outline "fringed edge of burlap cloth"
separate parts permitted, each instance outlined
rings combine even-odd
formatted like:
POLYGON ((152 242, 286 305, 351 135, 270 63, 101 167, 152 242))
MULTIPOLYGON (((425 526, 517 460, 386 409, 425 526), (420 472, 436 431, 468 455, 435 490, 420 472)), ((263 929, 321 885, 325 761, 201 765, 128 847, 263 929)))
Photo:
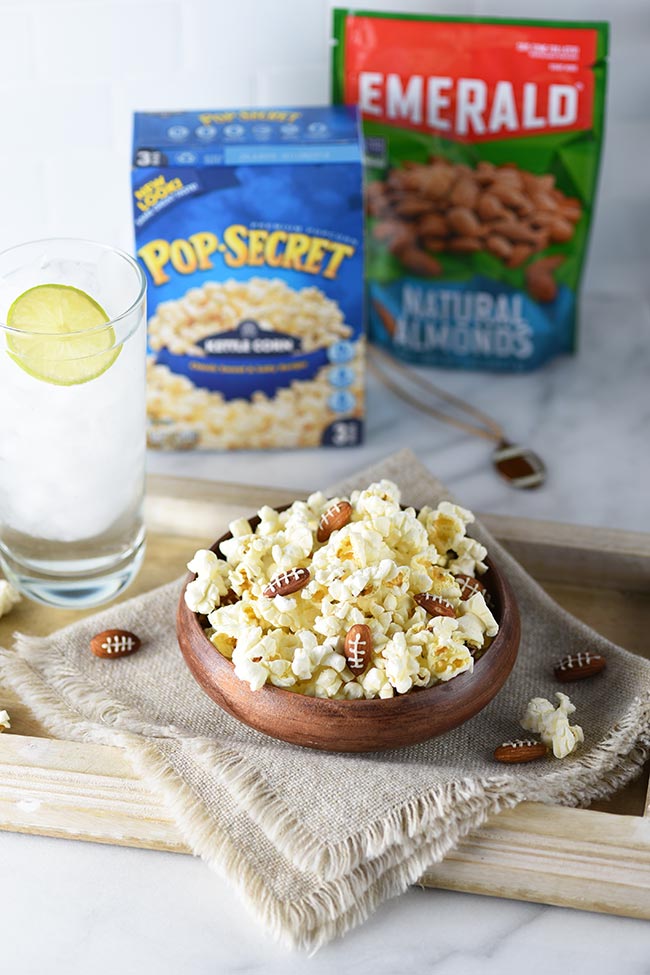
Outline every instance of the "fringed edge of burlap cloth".
MULTIPOLYGON (((480 827, 490 816, 535 796, 521 794, 512 780, 502 777, 453 783, 432 795, 426 794, 390 813, 360 836, 350 836, 340 849, 327 851, 330 867, 349 874, 324 882, 321 889, 299 903, 278 901, 242 854, 203 809, 195 794, 178 776, 152 740, 140 736, 150 734, 152 728, 136 718, 139 734, 118 729, 128 709, 84 685, 75 673, 61 674, 60 666, 46 657, 47 638, 32 638, 16 634, 16 652, 0 649, 1 674, 49 732, 57 737, 125 747, 136 771, 163 803, 188 847, 236 886, 242 900, 279 942, 312 951, 366 919, 382 902, 401 893, 420 878, 427 868, 443 859, 465 837, 480 827), (103 724, 91 722, 72 709, 45 681, 54 667, 61 694, 68 688, 82 701, 99 707, 103 724), (438 826, 434 835, 426 827, 438 826), (414 839, 405 845, 405 836, 414 839)), ((635 700, 633 708, 607 738, 585 756, 557 773, 556 801, 574 806, 611 794, 636 776, 650 753, 650 694, 635 700)), ((293 847, 302 843, 305 869, 314 870, 314 857, 323 862, 323 849, 276 796, 269 794, 242 757, 200 738, 192 743, 192 755, 209 762, 225 783, 241 795, 248 793, 248 806, 271 839, 290 833, 293 847)), ((175 734, 178 730, 171 726, 155 731, 175 734)))

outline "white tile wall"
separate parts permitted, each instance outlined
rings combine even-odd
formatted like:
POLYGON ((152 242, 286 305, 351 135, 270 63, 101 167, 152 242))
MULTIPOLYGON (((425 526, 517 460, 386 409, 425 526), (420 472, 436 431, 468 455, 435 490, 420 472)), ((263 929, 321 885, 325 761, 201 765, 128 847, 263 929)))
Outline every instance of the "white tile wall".
POLYGON ((146 2, 116 3, 97 3, 80 0, 69 3, 39 3, 35 12, 36 30, 35 39, 40 73, 50 79, 73 80, 79 84, 98 79, 119 82, 150 78, 156 63, 165 66, 165 72, 176 74, 183 69, 182 44, 183 22, 181 6, 173 0, 160 0, 154 5, 146 2), (153 59, 152 45, 156 45, 153 59))
MULTIPOLYGON (((40 235, 83 235, 129 247, 133 246, 128 188, 132 110, 322 103, 328 99, 329 0, 0 0, 0 247, 40 235)), ((647 0, 493 0, 439 3, 433 0, 369 0, 360 7, 490 15, 606 19, 613 23, 608 135, 588 279, 592 287, 620 286, 645 288, 650 257, 650 111, 647 52, 650 44, 650 6, 647 0)))
POLYGON ((0 83, 13 82, 19 83, 34 76, 36 61, 33 40, 35 33, 36 20, 33 11, 22 8, 14 7, 2 11, 0 37, 0 83))

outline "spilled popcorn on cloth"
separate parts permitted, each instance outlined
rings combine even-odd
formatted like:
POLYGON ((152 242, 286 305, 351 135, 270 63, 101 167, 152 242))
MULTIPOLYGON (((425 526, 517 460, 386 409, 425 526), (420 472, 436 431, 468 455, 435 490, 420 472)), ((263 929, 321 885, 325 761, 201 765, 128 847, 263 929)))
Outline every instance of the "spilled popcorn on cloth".
POLYGON ((11 610, 21 599, 19 592, 6 580, 0 580, 0 617, 8 614, 11 610))
POLYGON ((538 733, 545 744, 551 747, 556 758, 564 758, 571 754, 584 739, 583 729, 578 725, 570 725, 568 717, 577 710, 566 694, 558 692, 554 695, 558 701, 557 708, 546 698, 533 698, 528 704, 524 715, 521 721, 521 726, 526 730, 538 733))
POLYGON ((208 635, 217 649, 234 663, 236 675, 255 690, 267 683, 311 696, 345 699, 386 698, 443 681, 473 670, 473 653, 499 630, 481 592, 462 602, 457 575, 485 572, 486 548, 465 533, 474 518, 470 511, 446 501, 419 511, 400 508, 400 491, 395 484, 384 479, 350 495, 351 519, 321 544, 316 537, 321 516, 341 498, 329 499, 320 491, 280 512, 265 505, 258 513, 260 522, 254 532, 247 521, 241 518, 229 525, 232 537, 220 544, 221 558, 209 551, 198 551, 187 567, 198 576, 186 587, 185 600, 191 610, 208 616, 208 635), (349 670, 343 651, 346 633, 354 624, 366 624, 372 632, 373 650, 364 673, 355 675, 349 670), (291 568, 308 568, 310 582, 295 593, 268 598, 262 593, 272 579, 291 568), (451 602, 457 617, 430 617, 413 597, 426 592, 451 602))
POLYGON ((10 717, 6 710, 0 710, 0 733, 11 728, 10 717))

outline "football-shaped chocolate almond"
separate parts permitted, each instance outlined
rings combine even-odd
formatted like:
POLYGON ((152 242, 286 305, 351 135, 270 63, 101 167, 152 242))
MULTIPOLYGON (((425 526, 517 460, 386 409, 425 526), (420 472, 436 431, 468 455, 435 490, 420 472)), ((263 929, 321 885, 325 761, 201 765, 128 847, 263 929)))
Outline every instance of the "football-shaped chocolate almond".
POLYGON ((485 598, 487 592, 486 588, 482 582, 475 578, 464 574, 459 574, 455 577, 461 588, 461 600, 465 601, 469 599, 477 593, 481 593, 485 598))
POLYGON ((507 742, 496 748, 494 752, 494 758, 498 761, 504 763, 522 763, 529 762, 544 757, 547 753, 547 746, 542 742, 531 740, 516 740, 507 742))
POLYGON ((356 675, 361 674, 366 668, 371 656, 373 645, 372 635, 369 627, 365 624, 355 624, 347 632, 344 643, 344 653, 350 671, 356 675))
POLYGON ((605 656, 587 651, 582 651, 575 654, 569 655, 558 661, 554 667, 554 674, 557 680, 564 682, 570 682, 585 679, 602 672, 606 666, 605 656))
POLYGON ((337 502, 328 508, 323 514, 320 519, 317 531, 317 539, 320 543, 327 541, 332 533, 341 528, 350 521, 352 513, 352 505, 347 501, 343 500, 337 502))
POLYGON ((110 629, 95 635, 90 642, 91 651, 99 658, 118 658, 134 653, 141 648, 141 641, 138 636, 128 630, 110 629))
POLYGON ((424 609, 430 616, 445 616, 455 618, 456 612, 452 604, 447 600, 429 593, 422 593, 415 595, 415 602, 424 609))
POLYGON ((310 572, 305 568, 293 568, 282 572, 273 578, 263 591, 263 595, 267 598, 272 598, 279 595, 284 596, 291 594, 306 586, 310 579, 310 572))

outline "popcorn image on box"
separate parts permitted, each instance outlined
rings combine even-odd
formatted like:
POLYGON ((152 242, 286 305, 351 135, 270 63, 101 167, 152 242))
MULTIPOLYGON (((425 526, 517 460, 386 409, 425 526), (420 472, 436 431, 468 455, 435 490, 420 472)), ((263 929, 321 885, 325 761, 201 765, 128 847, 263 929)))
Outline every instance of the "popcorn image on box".
POLYGON ((364 400, 362 149, 357 108, 342 106, 330 108, 135 113, 132 194, 137 254, 148 282, 148 445, 165 449, 216 449, 354 446, 362 440, 364 400))

